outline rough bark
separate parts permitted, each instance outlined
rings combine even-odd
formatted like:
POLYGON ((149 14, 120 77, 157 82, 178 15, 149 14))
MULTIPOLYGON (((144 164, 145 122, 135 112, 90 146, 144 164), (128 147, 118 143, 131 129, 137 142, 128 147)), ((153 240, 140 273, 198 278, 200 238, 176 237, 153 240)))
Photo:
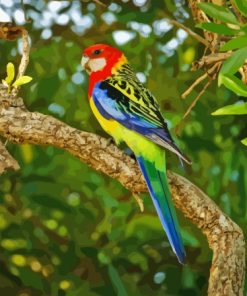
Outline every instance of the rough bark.
MULTIPOLYGON (((72 154, 93 168, 117 180, 126 188, 134 193, 146 192, 147 189, 135 160, 126 155, 114 145, 109 143, 107 140, 97 135, 78 130, 52 117, 36 112, 29 112, 25 107, 22 99, 7 93, 5 89, 0 86, 0 134, 9 140, 16 143, 27 143, 41 145, 51 145, 65 150, 72 154)), ((193 223, 207 236, 209 246, 213 251, 213 258, 209 282, 208 295, 220 296, 227 295, 243 295, 243 288, 245 265, 245 253, 244 238, 242 230, 228 217, 222 212, 212 200, 203 193, 200 189, 184 178, 174 173, 169 172, 168 176, 175 205, 193 223)))
MULTIPOLYGON (((243 288, 245 273, 245 249, 243 233, 240 228, 236 226, 233 222, 218 209, 213 206, 212 202, 208 203, 208 200, 203 193, 194 187, 189 190, 190 184, 186 185, 187 180, 184 180, 181 186, 184 190, 180 192, 183 197, 183 193, 186 195, 195 189, 197 198, 193 202, 197 203, 189 210, 190 204, 185 203, 187 217, 188 211, 190 217, 196 213, 197 218, 192 219, 207 237, 210 248, 213 250, 213 257, 209 280, 208 295, 212 296, 231 295, 243 295, 243 288), (239 259, 237 254, 240 254, 239 259), (240 256, 242 258, 239 262, 240 256)), ((212 51, 209 55, 204 55, 200 60, 193 63, 192 70, 195 71, 202 67, 207 74, 210 66, 220 63, 231 56, 232 52, 223 53, 219 52, 219 46, 221 39, 220 35, 206 31, 204 31, 205 38, 212 46, 208 48, 212 51)), ((225 6, 226 0, 188 0, 195 23, 209 22, 208 17, 198 7, 198 3, 203 2, 211 2, 218 5, 225 6)), ((247 67, 246 63, 240 70, 243 82, 247 84, 247 67)), ((230 0, 237 17, 241 23, 246 23, 246 19, 242 17, 234 5, 234 1, 230 0)), ((176 187, 172 186, 173 195, 176 187)), ((183 212, 185 208, 180 208, 183 212)), ((207 48, 205 48, 205 53, 207 52, 207 48)))
POLYGON ((1 141, 0 142, 0 175, 2 174, 9 169, 18 170, 19 168, 19 166, 16 160, 10 155, 1 141))
POLYGON ((245 276, 245 247, 244 236, 241 228, 237 225, 217 207, 215 203, 203 193, 200 189, 184 178, 173 173, 169 173, 171 189, 174 197, 175 205, 206 235, 210 247, 213 251, 213 256, 210 274, 208 292, 208 296, 224 296, 243 295, 243 288, 245 276))

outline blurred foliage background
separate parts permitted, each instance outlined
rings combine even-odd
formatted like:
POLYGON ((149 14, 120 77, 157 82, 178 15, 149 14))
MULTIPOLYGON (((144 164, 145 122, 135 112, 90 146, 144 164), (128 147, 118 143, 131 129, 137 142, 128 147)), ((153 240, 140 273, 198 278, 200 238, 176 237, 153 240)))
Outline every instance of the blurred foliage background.
MULTIPOLYGON (((145 212, 141 214, 133 197, 118 182, 94 171, 67 153, 52 147, 41 147, 8 143, 7 148, 22 166, 19 172, 9 172, 0 178, 0 295, 22 296, 57 295, 61 296, 132 295, 206 295, 212 254, 202 233, 179 213, 178 214, 188 257, 188 266, 179 265, 167 241, 149 197, 145 195, 145 212)), ((180 96, 202 72, 190 72, 190 66, 193 60, 202 56, 204 48, 184 31, 170 25, 166 18, 175 19, 201 34, 202 30, 196 29, 187 4, 182 0, 150 1, 142 0, 102 1, 108 5, 102 5, 95 1, 58 1, 28 0, 22 1, 0 0, 0 21, 13 21, 28 28, 32 46, 29 66, 26 74, 33 77, 33 81, 22 88, 21 93, 29 110, 50 114, 72 126, 107 137, 98 124, 89 109, 87 98, 87 75, 81 70, 80 61, 83 48, 96 43, 107 43, 118 47, 123 50, 138 74, 139 79, 156 95, 173 134, 185 111, 201 89, 199 85, 184 101, 180 96)), ((247 136, 245 116, 212 117, 211 113, 222 106, 234 103, 240 98, 223 86, 219 88, 217 82, 213 82, 186 120, 178 141, 180 147, 194 161, 191 167, 182 168, 176 157, 169 153, 168 168, 183 175, 204 190, 246 233, 247 213, 247 174, 246 147, 239 141, 247 136)), ((4 79, 6 63, 12 61, 17 67, 20 60, 21 42, 7 42, 0 39, 0 77, 4 79)))

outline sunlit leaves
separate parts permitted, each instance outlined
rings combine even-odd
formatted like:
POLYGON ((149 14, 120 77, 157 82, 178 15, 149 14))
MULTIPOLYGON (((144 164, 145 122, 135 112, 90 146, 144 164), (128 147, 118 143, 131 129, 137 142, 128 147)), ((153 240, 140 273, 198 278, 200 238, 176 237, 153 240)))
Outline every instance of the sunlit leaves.
POLYGON ((8 91, 10 92, 11 84, 14 78, 15 74, 15 69, 13 64, 12 63, 8 63, 6 67, 6 71, 7 75, 5 79, 2 80, 3 85, 7 87, 8 87, 8 91))
MULTIPOLYGON (((216 21, 216 23, 213 22, 203 23, 196 26, 200 28, 220 35, 228 35, 233 37, 220 48, 220 51, 236 51, 225 60, 218 75, 218 85, 223 85, 238 95, 247 97, 247 85, 242 82, 235 74, 244 64, 247 58, 247 26, 240 23, 231 10, 226 7, 209 3, 199 3, 198 6, 201 10, 216 21)), ((237 104, 223 107, 212 113, 212 115, 222 115, 237 114, 235 115, 247 114, 246 109, 246 104, 241 105, 237 104)), ((244 0, 234 0, 236 6, 243 15, 247 16, 247 5, 244 0)))
POLYGON ((220 71, 220 74, 232 74, 236 73, 243 64, 245 61, 247 57, 247 47, 240 49, 235 52, 224 62, 222 67, 220 71))
POLYGON ((189 47, 183 54, 183 60, 185 64, 191 64, 195 57, 195 49, 193 47, 189 47))
POLYGON ((32 77, 28 76, 22 76, 20 77, 13 83, 15 75, 15 68, 13 63, 8 63, 6 67, 6 71, 7 75, 5 79, 2 80, 3 85, 7 87, 8 88, 8 92, 10 92, 12 87, 14 87, 21 86, 21 85, 29 83, 32 79, 32 77))
POLYGON ((221 75, 219 78, 220 84, 223 84, 229 89, 238 95, 240 95, 246 97, 247 97, 247 85, 245 84, 239 79, 236 76, 232 75, 221 75))
POLYGON ((246 146, 247 146, 247 138, 244 139, 240 142, 246 146))
POLYGON ((20 267, 24 267, 27 263, 26 258, 22 255, 18 254, 14 254, 11 258, 11 260, 16 266, 20 267))
POLYGON ((247 114, 247 103, 243 103, 241 104, 236 104, 225 106, 219 109, 212 113, 212 115, 242 115, 247 114))
POLYGON ((222 6, 217 5, 212 3, 199 3, 198 6, 201 10, 203 10, 206 14, 215 19, 223 22, 230 23, 238 25, 239 23, 234 14, 228 9, 222 6))
POLYGON ((8 63, 6 67, 7 77, 6 76, 5 80, 8 85, 12 85, 11 84, 14 79, 15 73, 15 69, 13 63, 8 63))
POLYGON ((33 153, 32 146, 29 144, 22 144, 24 145, 20 145, 21 154, 22 154, 23 161, 27 164, 31 162, 33 158, 33 153))
POLYGON ((21 86, 21 85, 29 83, 32 79, 32 77, 28 76, 23 76, 19 78, 13 83, 13 86, 21 86))
POLYGON ((64 280, 59 283, 59 287, 63 290, 67 290, 71 285, 71 283, 69 281, 65 280, 64 280))
POLYGON ((247 86, 239 79, 235 76, 234 75, 239 69, 243 64, 247 58, 247 47, 246 47, 239 49, 223 63, 223 65, 219 73, 218 79, 218 83, 219 85, 223 84, 229 89, 236 93, 236 94, 241 95, 247 97, 247 86))

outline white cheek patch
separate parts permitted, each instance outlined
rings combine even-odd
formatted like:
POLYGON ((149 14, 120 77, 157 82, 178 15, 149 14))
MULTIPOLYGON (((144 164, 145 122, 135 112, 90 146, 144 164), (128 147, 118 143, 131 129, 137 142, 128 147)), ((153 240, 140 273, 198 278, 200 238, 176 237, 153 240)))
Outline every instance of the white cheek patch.
POLYGON ((85 69, 85 66, 86 64, 89 60, 90 59, 86 56, 82 56, 81 63, 83 69, 85 69))
POLYGON ((103 70, 103 69, 106 65, 106 59, 104 58, 97 58, 95 59, 91 59, 88 63, 88 65, 90 69, 92 72, 96 72, 102 70, 103 70))

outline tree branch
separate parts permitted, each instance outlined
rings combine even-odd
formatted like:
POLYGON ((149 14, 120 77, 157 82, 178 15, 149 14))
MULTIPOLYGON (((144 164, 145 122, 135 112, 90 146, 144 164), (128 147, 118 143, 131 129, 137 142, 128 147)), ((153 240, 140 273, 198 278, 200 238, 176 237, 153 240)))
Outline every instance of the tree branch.
POLYGON ((213 251, 213 258, 210 273, 208 292, 208 296, 239 296, 243 295, 243 289, 245 274, 245 247, 244 236, 241 228, 237 225, 219 209, 217 205, 208 197, 200 189, 184 178, 173 173, 168 174, 175 204, 184 214, 187 218, 191 220, 206 236, 210 247, 213 251))
MULTIPOLYGON (((202 2, 204 1, 196 0, 188 0, 189 5, 194 19, 195 23, 199 23, 210 22, 209 18, 207 16, 203 11, 198 8, 198 3, 202 2)), ((205 38, 210 45, 209 49, 213 52, 214 52, 220 39, 218 35, 219 34, 214 33, 204 30, 204 34, 205 38)), ((213 3, 217 4, 217 2, 224 2, 224 0, 212 0, 213 3)))
POLYGON ((210 49, 211 45, 208 41, 208 40, 202 37, 184 25, 173 19, 169 19, 168 21, 173 25, 174 25, 182 29, 188 33, 188 34, 199 42, 203 44, 210 49))
POLYGON ((203 56, 200 60, 196 61, 193 62, 192 67, 192 71, 195 71, 200 69, 204 67, 207 67, 213 64, 215 64, 219 62, 223 61, 230 57, 232 54, 232 52, 224 52, 220 53, 214 53, 209 55, 203 56))
MULTIPOLYGON (((66 150, 94 169, 103 173, 119 181, 122 185, 133 193, 147 192, 146 185, 135 160, 126 155, 113 144, 109 144, 107 140, 97 135, 77 130, 54 118, 37 112, 29 112, 25 107, 21 98, 14 97, 14 94, 8 94, 5 88, 0 87, 0 134, 9 140, 16 143, 26 143, 42 145, 51 145, 66 150)), ((209 284, 209 295, 241 295, 243 287, 245 262, 245 257, 244 238, 242 230, 223 213, 210 198, 206 196, 203 192, 190 182, 184 178, 174 173, 169 172, 168 176, 173 196, 175 206, 181 210, 187 218, 199 228, 207 237, 210 248, 214 251, 209 284)))
POLYGON ((11 156, 1 141, 0 142, 0 175, 4 173, 6 170, 10 169, 17 170, 19 169, 19 165, 15 159, 11 156))

